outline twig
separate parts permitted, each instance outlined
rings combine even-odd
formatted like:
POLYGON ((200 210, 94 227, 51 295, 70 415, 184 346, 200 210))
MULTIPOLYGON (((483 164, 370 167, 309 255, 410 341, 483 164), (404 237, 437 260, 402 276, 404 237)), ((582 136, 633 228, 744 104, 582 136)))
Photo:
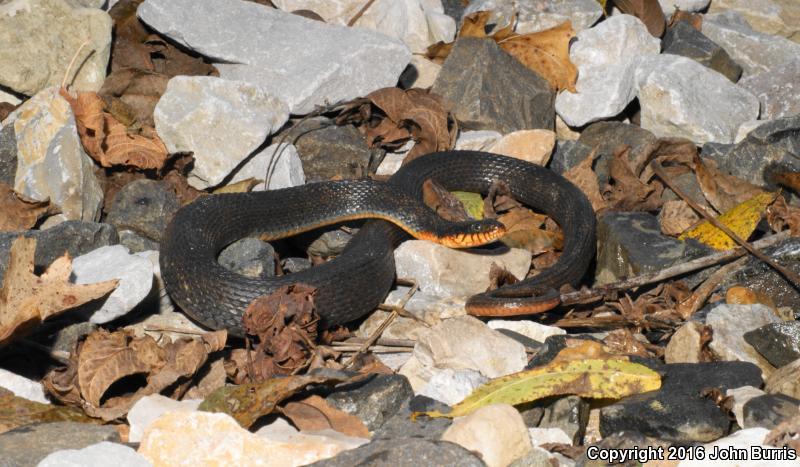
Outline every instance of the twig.
MULTIPOLYGON (((377 345, 369 348, 370 352, 377 353, 397 353, 412 352, 414 348, 405 347, 383 346, 377 345)), ((353 360, 363 353, 361 349, 363 347, 356 345, 341 345, 333 348, 333 350, 340 352, 354 352, 354 355, 350 359, 353 360)), ((349 361, 346 366, 351 364, 349 361)))
POLYGON ((665 184, 695 210, 713 225, 721 230, 737 243, 757 258, 773 268, 780 273, 791 282, 794 287, 800 289, 800 275, 791 270, 780 265, 747 242, 736 234, 710 214, 701 206, 688 196, 671 181, 666 175, 658 162, 654 160, 650 165, 656 175, 660 177, 665 184))
POLYGON ((699 286, 689 298, 679 304, 676 309, 684 320, 688 320, 696 311, 700 309, 717 286, 737 270, 744 266, 748 258, 739 258, 739 259, 723 266, 716 271, 699 286))
MULTIPOLYGON (((400 339, 386 338, 380 337, 374 344, 393 347, 402 347, 413 348, 417 341, 410 339, 400 339)), ((360 345, 367 341, 369 338, 350 337, 343 341, 335 341, 331 343, 331 347, 344 346, 360 345)))
POLYGON ((61 83, 61 88, 65 88, 67 83, 67 79, 74 64, 78 56, 83 48, 89 43, 89 38, 82 43, 74 54, 66 70, 61 83))
POLYGON ((372 5, 376 0, 368 0, 366 4, 348 21, 347 26, 352 27, 363 15, 372 5))
POLYGON ((208 333, 208 331, 197 330, 185 329, 169 326, 146 325, 144 328, 144 332, 169 332, 181 334, 195 335, 200 336, 208 333))
MULTIPOLYGON (((644 274, 625 280, 591 289, 562 294, 561 298, 562 304, 567 305, 585 303, 598 300, 612 293, 660 282, 680 275, 722 263, 743 256, 746 252, 743 248, 739 248, 718 252, 663 269, 657 272, 644 274)), ((789 231, 783 231, 754 242, 753 246, 757 248, 764 248, 772 246, 789 237, 789 231)))

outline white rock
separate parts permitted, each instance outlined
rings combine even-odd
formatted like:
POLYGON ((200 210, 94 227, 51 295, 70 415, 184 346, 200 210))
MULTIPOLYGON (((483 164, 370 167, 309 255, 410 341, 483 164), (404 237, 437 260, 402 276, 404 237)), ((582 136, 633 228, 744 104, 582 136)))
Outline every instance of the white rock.
POLYGON ((761 120, 751 120, 741 124, 737 131, 734 143, 738 143, 745 139, 749 133, 757 128, 763 124, 767 123, 769 121, 761 120))
POLYGON ((91 312, 90 322, 99 324, 106 323, 126 314, 145 298, 151 290, 154 281, 153 264, 146 258, 130 254, 128 249, 120 244, 102 247, 75 258, 72 263, 74 280, 76 284, 89 284, 114 279, 119 279, 118 287, 106 298, 86 305, 91 312))
POLYGON ((560 428, 544 428, 534 427, 532 428, 528 428, 529 435, 533 446, 539 446, 543 444, 549 443, 572 444, 572 439, 560 428))
POLYGON ((49 198, 52 203, 60 207, 62 213, 68 220, 94 221, 99 217, 103 196, 103 192, 94 174, 95 164, 85 152, 78 136, 74 115, 68 102, 58 94, 58 88, 48 88, 38 93, 13 112, 5 122, 13 121, 18 151, 18 162, 14 186, 16 191, 34 199, 44 200, 49 198))
MULTIPOLYGON (((740 430, 728 436, 704 445, 706 456, 702 459, 681 461, 677 467, 726 467, 734 465, 738 467, 768 467, 797 466, 797 460, 753 460, 750 454, 757 446, 759 450, 776 450, 781 448, 765 445, 764 440, 769 432, 767 429, 759 427, 740 430), (747 453, 747 459, 738 461, 724 460, 710 460, 708 454, 720 450, 725 451, 739 448, 743 453, 747 453)), ((771 453, 764 453, 765 458, 771 453)))
POLYGON ((405 158, 407 154, 405 153, 387 153, 382 161, 379 165, 376 171, 376 175, 393 175, 402 165, 402 163, 405 158))
POLYGON ((22 94, 33 95, 50 86, 59 86, 66 75, 76 91, 98 91, 104 82, 110 54, 112 20, 106 12, 96 9, 74 8, 64 0, 14 0, 0 4, 0 59, 0 84, 22 94), (78 59, 67 76, 67 68, 77 52, 78 59), (88 42, 79 53, 79 48, 84 42, 88 42))
MULTIPOLYGON (((427 331, 427 326, 418 320, 401 316, 397 316, 392 321, 382 332, 381 337, 389 339, 405 339, 416 340, 423 333, 427 331)), ((374 334, 384 323, 390 314, 390 312, 381 310, 376 310, 364 320, 355 333, 356 337, 368 338, 374 334)))
POLYGON ((424 88, 430 88, 436 79, 441 69, 441 65, 435 63, 419 55, 415 55, 411 57, 410 66, 414 66, 417 73, 417 77, 409 87, 424 88))
POLYGON ((104 467, 112 464, 116 467, 151 467, 152 465, 146 458, 136 452, 133 448, 117 443, 105 441, 75 450, 70 449, 57 451, 48 455, 38 463, 37 467, 104 467))
POLYGON ((778 36, 754 31, 747 22, 737 12, 727 11, 722 13, 704 14, 702 32, 713 41, 725 49, 728 53, 743 69, 742 79, 758 73, 767 72, 793 61, 800 61, 800 44, 778 36))
POLYGON ((554 131, 542 129, 531 129, 527 130, 520 130, 509 133, 504 136, 489 147, 488 152, 512 157, 539 165, 545 166, 549 161, 556 142, 556 135, 554 131))
POLYGON ((187 181, 196 188, 202 189, 219 184, 240 162, 262 144, 268 135, 280 128, 288 120, 288 108, 286 104, 254 85, 207 76, 177 76, 169 80, 166 90, 155 107, 154 118, 157 131, 170 153, 179 152, 194 152, 195 163, 187 181))
MULTIPOLYGON (((729 11, 733 11, 742 15, 747 22, 751 25, 754 30, 770 34, 789 37, 799 29, 800 25, 790 20, 788 25, 786 19, 790 18, 790 13, 786 13, 787 17, 784 19, 784 8, 777 1, 771 0, 715 0, 711 3, 708 13, 717 13, 729 11)), ((787 4, 786 9, 790 8, 787 4)), ((797 5, 795 9, 797 12, 797 5)))
MULTIPOLYGON (((466 313, 464 308, 465 302, 465 298, 453 297, 440 297, 417 290, 404 305, 404 309, 418 319, 430 325, 435 325, 446 319, 458 316, 462 316, 466 313)), ((384 299, 385 303, 391 305, 399 305, 406 296, 410 288, 405 286, 398 286, 390 292, 388 296, 384 299)))
POLYGON ((130 426, 129 439, 130 442, 140 442, 144 431, 150 423, 157 419, 166 412, 175 411, 195 411, 202 401, 201 399, 193 399, 179 401, 159 394, 145 396, 137 401, 127 414, 127 420, 130 426))
POLYGON ((450 16, 440 12, 426 10, 425 13, 429 32, 428 37, 431 45, 439 42, 452 42, 455 38, 457 27, 455 20, 450 16))
POLYGON ((452 406, 460 402, 472 393, 472 391, 488 381, 488 379, 477 371, 466 369, 454 370, 447 368, 440 370, 435 370, 425 386, 418 393, 418 395, 423 395, 442 402, 452 406))
POLYGON ((618 15, 610 18, 593 28, 582 31, 577 34, 577 41, 572 44, 570 51, 570 58, 579 69, 578 80, 576 84, 577 93, 562 92, 557 95, 555 105, 556 112, 568 125, 578 127, 591 122, 617 115, 632 101, 636 94, 633 76, 633 71, 642 57, 656 55, 660 52, 660 41, 652 36, 644 25, 638 18, 628 15, 618 15))
POLYGON ((569 20, 576 31, 580 31, 591 27, 602 15, 602 9, 597 1, 589 0, 472 0, 464 11, 464 16, 479 11, 491 11, 493 15, 489 22, 503 26, 508 24, 516 17, 515 32, 522 33, 535 32, 551 28, 569 20))
POLYGON ((327 23, 345 26, 358 12, 364 5, 362 1, 358 0, 275 0, 271 2, 275 7, 287 12, 291 12, 299 10, 306 10, 314 12, 318 15, 327 23))
POLYGON ((370 29, 400 40, 404 42, 413 53, 424 53, 428 46, 440 40, 450 42, 454 38, 456 26, 454 20, 439 12, 431 11, 426 14, 419 0, 376 0, 355 23, 354 27, 370 29), (429 24, 430 17, 435 28, 432 32, 429 24))
POLYGON ((752 93, 760 100, 761 112, 760 119, 765 120, 776 119, 800 114, 800 60, 786 62, 786 64, 774 67, 770 71, 750 75, 736 83, 752 93))
POLYGON ((761 304, 743 305, 733 305, 721 304, 713 308, 706 317, 706 324, 712 327, 713 338, 708 347, 724 361, 745 361, 753 363, 760 367, 765 378, 775 369, 745 340, 742 334, 768 324, 782 322, 769 307, 761 304))
POLYGON ((479 254, 471 252, 455 250, 429 241, 409 240, 400 245, 394 252, 397 276, 403 278, 412 278, 417 281, 422 291, 438 296, 466 297, 483 292, 489 287, 489 271, 493 263, 505 268, 517 277, 525 277, 530 267, 531 253, 526 250, 511 249, 501 254, 479 254))
POLYGON ((733 398, 733 407, 732 412, 734 413, 736 420, 740 427, 744 427, 744 418, 743 411, 744 405, 751 399, 766 394, 765 392, 760 389, 750 386, 743 386, 741 387, 727 390, 724 396, 733 398))
POLYGON ((383 364, 394 371, 397 371, 404 365, 408 362, 412 355, 410 352, 398 352, 396 353, 377 353, 375 354, 378 359, 383 364))
POLYGON ((670 16, 675 10, 677 8, 683 11, 692 12, 697 12, 705 9, 712 0, 658 0, 664 13, 670 16))
POLYGON ((746 121, 758 118, 759 108, 758 99, 750 93, 732 83, 722 75, 690 59, 674 55, 665 54, 643 58, 635 71, 635 77, 641 111, 641 127, 650 131, 659 137, 684 137, 700 145, 708 142, 733 143, 739 126, 746 121))
POLYGON ((467 416, 455 419, 448 429, 442 434, 442 440, 456 443, 469 450, 478 452, 488 467, 504 467, 527 453, 532 447, 527 429, 521 415, 513 406, 505 404, 493 404, 481 408, 467 416))
POLYGON ((231 183, 253 178, 264 181, 254 186, 252 191, 261 191, 298 186, 305 183, 305 176, 301 160, 294 144, 284 144, 279 147, 277 143, 267 147, 251 158, 245 164, 232 178, 231 183), (268 172, 269 167, 269 185, 265 186, 268 172), (275 163, 271 165, 274 159, 275 163))
POLYGON ((461 131, 456 141, 455 149, 460 150, 473 150, 477 151, 486 150, 503 136, 498 132, 490 130, 479 130, 477 131, 461 131))
POLYGON ((507 329, 518 333, 543 344, 547 337, 554 335, 561 335, 566 334, 566 330, 553 326, 549 326, 532 321, 526 320, 513 321, 509 320, 491 320, 486 323, 491 329, 507 329))
POLYGON ((146 0, 138 9, 139 17, 155 29, 183 45, 220 62, 217 66, 222 78, 245 81, 260 86, 289 105, 290 112, 298 114, 308 113, 318 106, 358 97, 380 88, 395 85, 400 74, 409 62, 411 54, 407 47, 399 41, 373 31, 326 24, 242 0, 146 0))
MULTIPOLYGON (((14 95, 0 90, 0 102, 9 103, 13 105, 17 105, 22 101, 14 95)), ((0 128, 2 128, 2 125, 0 125, 0 128)))
POLYGON ((315 431, 299 431, 282 418, 278 418, 275 422, 265 426, 256 431, 255 435, 276 444, 283 444, 287 446, 295 446, 312 445, 326 446, 330 449, 346 450, 353 449, 369 442, 369 439, 348 436, 334 430, 330 429, 315 431))
POLYGON ((45 395, 42 385, 38 381, 34 381, 1 368, 0 369, 0 387, 7 389, 17 396, 33 401, 47 404, 51 404, 45 395))

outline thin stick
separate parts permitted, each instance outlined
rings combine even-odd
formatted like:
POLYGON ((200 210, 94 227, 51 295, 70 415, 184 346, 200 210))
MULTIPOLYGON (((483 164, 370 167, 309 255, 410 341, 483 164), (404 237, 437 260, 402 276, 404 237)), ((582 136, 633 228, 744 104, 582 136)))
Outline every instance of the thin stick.
POLYGON ((372 5, 375 1, 376 0, 370 0, 348 21, 347 25, 348 27, 352 27, 363 15, 372 5))
MULTIPOLYGON (((739 248, 718 252, 673 266, 651 273, 644 274, 618 282, 601 286, 591 289, 562 294, 561 299, 563 305, 585 303, 598 300, 613 292, 617 292, 663 281, 686 273, 691 272, 715 265, 743 256, 746 252, 743 248, 739 248)), ((753 247, 762 248, 770 247, 789 237, 789 231, 783 231, 764 238, 753 243, 753 247)))
POLYGON ((698 287, 691 296, 677 306, 676 309, 683 319, 687 320, 698 310, 705 304, 707 299, 716 288, 720 284, 728 277, 746 264, 748 258, 740 258, 721 267, 716 271, 698 287))
POLYGON ((74 54, 65 72, 64 76, 62 80, 61 87, 65 88, 67 81, 67 79, 74 64, 78 56, 83 48, 89 43, 89 38, 80 45, 78 49, 74 54))
POLYGON ((685 201, 696 211, 712 224, 721 230, 736 242, 757 258, 773 268, 790 281, 795 288, 800 288, 800 275, 791 270, 780 265, 747 242, 736 234, 710 214, 701 206, 688 196, 674 184, 664 172, 662 168, 658 162, 654 160, 650 165, 656 175, 658 175, 670 188, 674 192, 685 201))

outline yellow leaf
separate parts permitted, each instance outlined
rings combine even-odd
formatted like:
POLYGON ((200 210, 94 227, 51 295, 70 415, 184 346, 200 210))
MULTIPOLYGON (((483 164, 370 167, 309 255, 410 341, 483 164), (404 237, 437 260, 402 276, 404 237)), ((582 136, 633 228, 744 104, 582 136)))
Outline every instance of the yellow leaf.
POLYGON ((589 398, 611 398, 616 399, 630 395, 659 389, 661 384, 660 376, 654 371, 642 365, 619 359, 586 359, 580 360, 553 362, 545 366, 494 379, 478 388, 462 402, 454 406, 450 413, 442 413, 437 411, 417 413, 413 416, 426 415, 430 417, 454 417, 463 416, 489 404, 502 403, 516 405, 555 395, 573 394, 589 398))
POLYGON ((483 219, 483 200, 480 194, 477 193, 458 191, 451 192, 463 205, 468 215, 473 218, 479 220, 483 219))
MULTIPOLYGON (((764 192, 753 197, 730 209, 718 217, 719 221, 740 237, 746 240, 754 231, 766 208, 774 201, 778 194, 777 192, 764 192)), ((694 228, 681 235, 679 239, 684 240, 688 238, 692 238, 717 250, 725 250, 733 248, 737 245, 735 241, 708 221, 704 221, 694 228)))
POLYGON ((215 194, 230 193, 243 193, 251 191, 253 187, 254 187, 260 183, 263 183, 263 180, 256 179, 252 177, 245 179, 238 182, 223 186, 214 190, 213 193, 215 194))

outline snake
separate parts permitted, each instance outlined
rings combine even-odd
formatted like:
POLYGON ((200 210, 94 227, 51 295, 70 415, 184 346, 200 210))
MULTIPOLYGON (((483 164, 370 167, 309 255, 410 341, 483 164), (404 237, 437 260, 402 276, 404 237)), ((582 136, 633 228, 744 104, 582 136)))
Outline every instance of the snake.
POLYGON ((385 182, 365 179, 326 181, 273 190, 205 196, 178 209, 166 228, 160 250, 160 269, 167 293, 187 315, 204 326, 214 329, 226 329, 233 335, 244 336, 242 317, 245 310, 254 299, 288 285, 302 283, 315 287, 314 303, 323 327, 345 324, 371 313, 387 296, 395 281, 394 249, 410 236, 437 241, 448 246, 465 248, 494 241, 506 231, 497 220, 446 222, 422 202, 423 185, 427 179, 437 182, 450 191, 458 190, 486 194, 492 185, 502 180, 516 200, 552 218, 563 230, 563 251, 557 261, 534 276, 467 298, 466 309, 470 314, 480 316, 513 316, 548 311, 559 305, 559 288, 566 284, 577 286, 595 255, 595 214, 586 195, 564 177, 544 167, 520 159, 479 151, 450 150, 424 155, 405 164, 385 182), (335 223, 354 219, 367 219, 339 256, 320 265, 291 274, 266 278, 254 278, 235 273, 219 264, 217 257, 226 246, 244 237, 257 235, 264 240, 274 240, 335 223))

